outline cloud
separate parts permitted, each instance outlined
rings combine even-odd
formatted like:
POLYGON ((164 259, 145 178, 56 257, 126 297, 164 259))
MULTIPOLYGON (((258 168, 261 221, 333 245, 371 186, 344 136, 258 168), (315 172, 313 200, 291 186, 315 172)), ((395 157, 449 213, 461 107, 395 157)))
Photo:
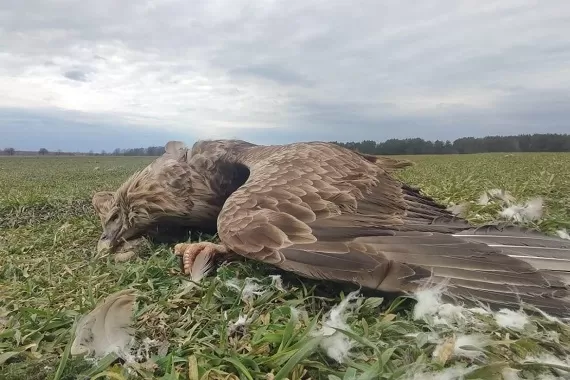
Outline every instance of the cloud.
POLYGON ((230 70, 229 73, 231 76, 266 79, 282 85, 310 85, 312 82, 308 79, 300 75, 293 71, 288 70, 284 67, 273 64, 256 64, 258 65, 253 65, 235 68, 230 70))
POLYGON ((367 138, 381 140, 394 137, 452 138, 474 135, 567 131, 570 78, 570 41, 567 37, 570 3, 562 0, 521 2, 512 0, 479 2, 457 1, 404 2, 363 0, 356 3, 292 0, 288 2, 241 0, 223 2, 170 0, 118 2, 107 0, 97 2, 32 0, 24 2, 8 1, 0 4, 0 37, 4 44, 0 57, 0 88, 7 89, 0 98, 0 126, 4 145, 8 141, 39 145, 44 138, 65 131, 67 137, 53 142, 71 150, 75 142, 84 141, 97 151, 113 143, 112 136, 86 140, 80 135, 91 131, 69 126, 90 124, 89 130, 115 131, 125 146, 138 146, 137 131, 146 131, 162 145, 168 135, 201 138, 236 137, 271 143, 305 140, 354 140, 367 138), (43 129, 32 139, 22 135, 45 117, 43 129), (6 119, 16 111, 23 128, 13 128, 6 119))
POLYGON ((161 145, 166 141, 174 139, 181 139, 185 141, 192 141, 196 138, 191 134, 173 130, 151 128, 143 126, 136 126, 124 123, 118 123, 112 118, 91 115, 87 113, 12 109, 0 108, 0 136, 2 136, 2 145, 9 147, 17 147, 21 150, 36 151, 40 148, 45 148, 51 151, 61 150, 87 152, 91 150, 98 152, 102 150, 109 152, 116 148, 135 147, 143 147, 161 145))
POLYGON ((70 71, 66 71, 63 75, 67 78, 71 80, 83 82, 87 81, 87 77, 86 73, 80 70, 68 70, 70 71))

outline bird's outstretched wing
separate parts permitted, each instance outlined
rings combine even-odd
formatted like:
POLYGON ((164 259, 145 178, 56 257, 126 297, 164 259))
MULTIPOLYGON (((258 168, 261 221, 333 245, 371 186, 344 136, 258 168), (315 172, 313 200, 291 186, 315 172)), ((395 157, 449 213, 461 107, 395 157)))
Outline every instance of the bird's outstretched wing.
MULTIPOLYGON (((554 253, 561 257, 570 257, 570 245, 563 240, 526 232, 516 228, 498 229, 493 227, 475 230, 465 221, 454 216, 427 196, 395 179, 382 167, 383 163, 329 143, 299 143, 283 146, 254 147, 237 153, 237 162, 249 167, 249 179, 227 199, 218 219, 218 232, 221 240, 229 248, 240 255, 265 262, 310 278, 356 283, 364 287, 383 291, 412 292, 433 280, 448 279, 448 295, 468 298, 473 297, 495 306, 518 305, 521 300, 554 314, 563 314, 570 309, 569 290, 566 283, 546 270, 538 270, 521 256, 550 256, 554 253)), ((562 259, 556 264, 570 270, 570 260, 562 259)))

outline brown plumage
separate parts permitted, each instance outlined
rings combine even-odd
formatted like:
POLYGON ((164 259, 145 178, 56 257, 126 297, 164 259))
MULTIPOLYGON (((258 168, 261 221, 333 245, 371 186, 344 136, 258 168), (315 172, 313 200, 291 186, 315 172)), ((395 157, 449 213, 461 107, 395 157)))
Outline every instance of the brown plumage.
POLYGON ((166 154, 125 182, 115 193, 97 193, 93 204, 102 217, 103 233, 99 246, 117 249, 122 239, 134 239, 155 226, 178 225, 190 228, 217 229, 221 245, 202 245, 177 244, 176 252, 184 255, 188 270, 206 246, 210 257, 213 249, 223 254, 228 252, 268 263, 309 278, 355 283, 367 288, 390 292, 410 293, 434 281, 447 280, 447 296, 483 301, 493 307, 519 307, 520 300, 557 316, 570 315, 570 289, 567 282, 570 271, 570 242, 514 226, 488 226, 475 228, 466 221, 454 216, 432 199, 394 178, 390 172, 411 163, 363 155, 329 143, 316 142, 274 146, 260 146, 237 140, 199 141, 189 150, 180 142, 169 142, 166 154))

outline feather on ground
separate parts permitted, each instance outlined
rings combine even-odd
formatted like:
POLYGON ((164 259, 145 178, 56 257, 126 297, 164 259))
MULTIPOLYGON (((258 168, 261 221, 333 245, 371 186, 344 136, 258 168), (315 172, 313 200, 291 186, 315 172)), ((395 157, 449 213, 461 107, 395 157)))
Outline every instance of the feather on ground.
POLYGON ((71 355, 78 355, 85 354, 100 358, 112 352, 122 355, 128 354, 132 340, 132 332, 130 328, 131 321, 135 299, 136 301, 135 291, 131 289, 119 291, 110 295, 100 302, 97 305, 93 310, 79 320, 71 350, 71 355))

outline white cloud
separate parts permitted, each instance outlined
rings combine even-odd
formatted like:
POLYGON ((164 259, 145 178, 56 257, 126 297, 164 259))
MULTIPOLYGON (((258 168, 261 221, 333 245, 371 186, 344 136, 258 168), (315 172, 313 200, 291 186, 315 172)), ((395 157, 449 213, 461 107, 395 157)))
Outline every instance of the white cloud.
POLYGON ((32 0, 24 2, 9 1, 0 3, 0 36, 3 46, 0 56, 0 88, 6 89, 0 99, 0 108, 53 112, 88 115, 122 124, 146 125, 156 128, 190 132, 199 137, 230 137, 246 129, 315 130, 324 138, 352 139, 338 130, 354 119, 362 135, 381 140, 396 129, 400 135, 422 135, 427 128, 436 135, 431 138, 462 135, 457 123, 465 123, 471 134, 513 133, 515 127, 524 132, 560 128, 559 121, 568 108, 554 103, 568 101, 570 46, 570 3, 563 1, 445 1, 413 2, 364 0, 355 2, 313 0, 275 1, 230 1, 134 0, 130 2, 62 0, 32 0), (378 125, 387 125, 379 134, 378 125), (336 133, 323 133, 331 127, 336 133))
POLYGON ((76 51, 68 56, 50 56, 50 64, 30 64, 17 76, 0 76, 0 87, 13 89, 0 99, 0 107, 50 107, 65 110, 111 115, 123 121, 161 126, 172 126, 184 129, 193 126, 212 129, 230 127, 244 128, 269 122, 279 115, 279 96, 270 88, 251 83, 235 83, 222 72, 210 69, 194 70, 188 67, 177 73, 184 59, 165 59, 158 53, 135 52, 121 46, 97 46, 87 51, 76 51), (80 75, 85 79, 80 81, 65 76, 71 71, 80 75))

